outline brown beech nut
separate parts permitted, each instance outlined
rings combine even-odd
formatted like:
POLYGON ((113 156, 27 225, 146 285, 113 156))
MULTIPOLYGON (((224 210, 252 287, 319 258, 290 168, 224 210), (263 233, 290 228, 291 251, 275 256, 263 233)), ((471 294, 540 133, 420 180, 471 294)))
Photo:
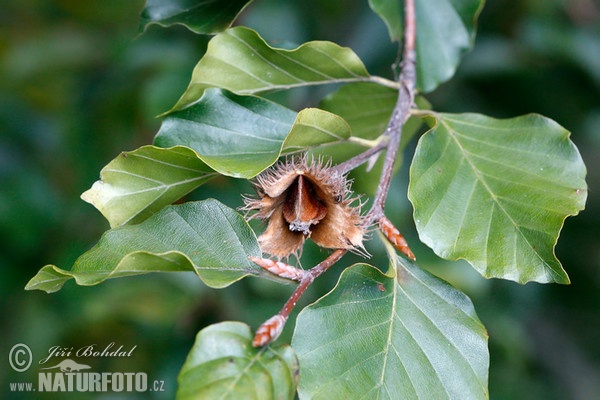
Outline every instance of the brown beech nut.
POLYGON ((309 238, 318 245, 325 248, 344 249, 362 253, 364 231, 360 209, 360 201, 351 197, 350 184, 344 175, 332 169, 330 163, 325 164, 320 160, 312 160, 309 165, 306 156, 288 159, 268 169, 257 177, 255 184, 259 198, 245 198, 245 210, 256 212, 251 217, 268 221, 266 231, 258 238, 262 251, 278 258, 285 258, 300 251, 305 240, 309 238))

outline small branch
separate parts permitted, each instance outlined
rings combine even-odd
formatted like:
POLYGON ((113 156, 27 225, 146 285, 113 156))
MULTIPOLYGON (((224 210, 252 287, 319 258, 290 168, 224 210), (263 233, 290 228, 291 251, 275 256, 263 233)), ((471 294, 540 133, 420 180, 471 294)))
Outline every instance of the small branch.
MULTIPOLYGON (((410 114, 410 110, 414 102, 416 75, 416 57, 415 53, 416 23, 414 0, 405 0, 405 23, 403 60, 401 64, 401 73, 396 87, 399 89, 398 99, 384 135, 390 140, 383 140, 374 147, 334 167, 335 172, 346 173, 368 161, 374 155, 387 148, 385 164, 380 181, 379 189, 376 195, 374 206, 369 213, 368 220, 369 225, 383 215, 383 208, 388 192, 396 156, 400 142, 402 128, 410 114)), ((374 81, 392 88, 384 78, 372 77, 374 81)))
POLYGON ((311 269, 306 271, 299 284, 279 313, 269 319, 257 329, 253 342, 254 347, 264 346, 277 338, 280 334, 291 312, 296 305, 298 301, 315 279, 321 275, 343 257, 347 250, 341 249, 337 249, 323 261, 311 269))
POLYGON ((297 302, 314 280, 341 259, 342 257, 348 250, 338 249, 331 254, 323 261, 314 267, 307 271, 305 275, 300 282, 296 289, 285 304, 279 314, 279 315, 287 319, 297 302))
POLYGON ((404 33, 405 37, 403 59, 405 63, 407 59, 413 59, 414 63, 414 54, 410 55, 408 53, 414 53, 415 49, 416 39, 416 25, 415 4, 414 0, 405 0, 405 29, 404 33))
POLYGON ((365 225, 369 226, 382 217, 385 203, 389 189, 395 162, 401 139, 402 127, 410 115, 410 111, 413 104, 415 95, 416 67, 415 43, 416 35, 416 20, 414 4, 414 0, 405 0, 405 16, 404 49, 400 75, 398 83, 398 98, 386 130, 378 144, 362 153, 344 162, 333 167, 333 170, 343 174, 365 163, 372 157, 386 148, 386 156, 378 190, 375 197, 373 206, 365 219, 365 225))
POLYGON ((378 220, 384 216, 384 206, 388 194, 396 158, 399 147, 403 125, 410 115, 410 110, 414 102, 415 93, 416 71, 415 39, 416 35, 416 21, 414 5, 414 0, 405 0, 405 36, 403 58, 399 80, 400 86, 397 102, 386 130, 385 135, 389 137, 384 164, 379 186, 371 209, 368 213, 365 219, 365 225, 370 226, 373 222, 378 220))
POLYGON ((370 158, 384 149, 388 146, 389 140, 381 140, 378 144, 371 148, 342 163, 336 165, 332 167, 332 170, 341 174, 344 174, 350 171, 367 162, 370 158))

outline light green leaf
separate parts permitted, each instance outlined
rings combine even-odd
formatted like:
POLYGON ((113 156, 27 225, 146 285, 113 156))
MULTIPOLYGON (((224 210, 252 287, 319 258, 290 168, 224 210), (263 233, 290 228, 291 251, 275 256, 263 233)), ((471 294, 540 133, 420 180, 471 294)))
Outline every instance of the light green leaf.
POLYGON ((116 227, 121 225, 139 223, 165 206, 177 200, 218 174, 202 162, 192 150, 181 146, 165 149, 149 146, 144 146, 134 151, 122 153, 101 170, 101 179, 93 184, 92 188, 82 194, 82 199, 94 205, 105 217, 109 222, 111 227, 116 227))
POLYGON ((464 294, 406 260, 394 257, 397 277, 386 276, 371 265, 359 264, 345 270, 335 288, 327 295, 314 304, 304 309, 298 316, 292 344, 298 355, 300 366, 299 399, 337 399, 360 398, 395 399, 485 399, 489 396, 487 388, 489 359, 486 330, 476 316, 472 303, 464 294))
POLYGON ((95 285, 112 278, 158 272, 194 271, 206 285, 216 288, 224 287, 248 275, 259 275, 271 279, 275 275, 265 272, 248 260, 249 256, 261 256, 261 251, 254 233, 240 214, 215 200, 208 200, 166 207, 140 224, 121 226, 107 231, 93 248, 77 259, 71 271, 64 270, 52 265, 45 266, 27 283, 26 290, 36 289, 51 292, 59 290, 67 280, 74 279, 80 285, 95 285))
POLYGON ((567 216, 576 214, 584 208, 587 195, 586 168, 576 147, 569 139, 569 132, 551 120, 538 115, 528 115, 512 119, 500 120, 476 114, 433 114, 430 120, 433 129, 420 139, 410 171, 409 198, 413 205, 416 226, 422 241, 428 245, 441 257, 454 260, 461 258, 466 259, 484 276, 508 279, 523 283, 530 281, 569 283, 569 278, 554 254, 554 248, 564 221, 567 216))
POLYGON ((330 113, 312 108, 297 113, 273 102, 252 96, 240 96, 217 89, 210 89, 205 92, 202 98, 194 105, 166 117, 155 139, 155 144, 162 147, 184 145, 193 149, 204 162, 219 173, 239 178, 252 178, 276 161, 284 149, 290 151, 347 139, 350 135, 350 129, 343 119, 330 113))
POLYGON ((190 0, 146 0, 146 4, 140 16, 140 31, 144 31, 150 24, 156 24, 165 27, 177 24, 183 25, 192 31, 199 34, 213 34, 224 30, 229 27, 239 14, 251 0, 210 0, 206 1, 190 0))
POLYGON ((210 87, 222 88, 241 95, 255 94, 267 91, 287 89, 309 85, 343 82, 368 81, 370 77, 362 62, 353 51, 330 42, 320 41, 308 42, 293 50, 272 48, 253 30, 243 27, 235 27, 217 35, 210 41, 206 52, 194 69, 191 81, 185 93, 175 106, 172 111, 189 106, 201 98, 204 91, 210 87))
POLYGON ((222 322, 205 328, 198 333, 196 340, 179 375, 177 396, 177 400, 200 399, 255 399, 259 400, 294 399, 298 374, 298 361, 292 348, 287 345, 274 346, 270 345, 264 348, 253 348, 252 343, 253 336, 249 326, 236 322, 222 322))
POLYGON ((282 150, 287 152, 300 151, 319 145, 346 141, 351 135, 351 129, 347 122, 339 116, 316 108, 307 108, 299 112, 289 133, 283 143, 282 150))
MULTIPOLYGON (((449 79, 454 73, 463 54, 472 48, 475 35, 476 21, 484 5, 484 0, 415 0, 416 23, 417 87, 423 92, 428 92, 433 90, 441 83, 449 79)), ((394 0, 369 0, 370 7, 383 19, 387 26, 392 40, 397 41, 402 40, 404 25, 404 14, 402 2, 394 0)))

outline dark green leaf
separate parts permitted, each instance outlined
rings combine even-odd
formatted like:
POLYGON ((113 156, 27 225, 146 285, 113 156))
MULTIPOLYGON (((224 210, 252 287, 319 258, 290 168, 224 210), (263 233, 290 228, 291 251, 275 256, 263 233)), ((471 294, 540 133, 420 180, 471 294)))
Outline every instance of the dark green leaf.
POLYGON ((178 385, 177 400, 198 399, 255 399, 259 400, 294 399, 298 373, 298 362, 293 350, 288 345, 276 346, 271 345, 265 348, 256 349, 252 345, 253 334, 248 326, 237 322, 224 322, 206 327, 198 333, 196 340, 178 377, 178 385))
POLYGON ((353 136, 366 139, 375 139, 385 131, 398 97, 398 90, 371 83, 353 83, 342 86, 339 90, 328 96, 321 102, 320 107, 344 118, 351 127, 353 136))
POLYGON ((586 169, 576 147, 569 139, 569 132, 551 120, 535 114, 511 119, 499 120, 476 114, 434 114, 430 121, 434 128, 420 139, 410 171, 409 198, 414 207, 414 217, 421 240, 428 245, 441 257, 454 260, 461 258, 466 259, 484 276, 514 280, 522 283, 530 281, 569 283, 569 278, 554 254, 554 248, 564 221, 567 216, 576 214, 584 208, 587 196, 586 169))
POLYGON ((36 289, 51 292, 59 290, 67 280, 74 279, 80 285, 94 285, 111 278, 157 272, 193 271, 209 286, 217 288, 224 287, 248 275, 260 275, 272 279, 275 275, 265 272, 248 260, 249 256, 261 256, 261 252, 255 235, 242 216, 235 211, 214 200, 194 202, 166 207, 140 224, 121 226, 107 231, 102 237, 97 245, 77 259, 71 271, 64 270, 52 265, 45 266, 27 283, 26 290, 36 289))
POLYGON ((165 206, 172 203, 218 174, 202 162, 192 150, 181 146, 165 149, 158 148, 153 146, 145 146, 131 152, 123 152, 101 170, 101 180, 95 182, 91 189, 82 194, 82 199, 94 205, 105 217, 113 228, 121 225, 139 223, 165 206))
MULTIPOLYGON (((404 2, 388 0, 369 0, 369 5, 374 12, 383 20, 387 27, 390 37, 392 41, 399 41, 403 38, 404 16, 404 2)), ((420 0, 414 0, 417 2, 420 0)))
MULTIPOLYGON (((359 139, 377 140, 385 132, 398 98, 398 90, 372 83, 351 83, 344 86, 321 101, 320 107, 339 116, 345 120, 352 129, 352 141, 365 144, 369 143, 359 139)), ((410 141, 422 123, 421 119, 417 117, 411 117, 403 127, 401 150, 410 141)), ((424 110, 431 108, 429 104, 422 96, 416 96, 415 103, 419 109, 424 110)))
POLYGON ((145 30, 150 24, 156 24, 165 27, 177 24, 183 25, 192 31, 199 34, 213 34, 224 30, 228 28, 240 13, 251 0, 207 0, 203 1, 193 0, 147 0, 146 5, 141 14, 140 19, 140 31, 145 30))
MULTIPOLYGON (((415 0, 416 21, 417 87, 424 92, 432 91, 441 83, 449 79, 454 73, 463 54, 472 48, 475 34, 476 21, 483 6, 484 0, 415 0)), ((404 14, 402 2, 394 0, 369 0, 370 7, 383 19, 387 26, 392 40, 398 41, 402 39, 404 26, 404 14)))
POLYGON ((293 50, 272 48, 254 31, 244 27, 234 27, 216 36, 209 42, 207 51, 194 70, 190 84, 182 97, 175 106, 174 110, 183 108, 197 101, 208 87, 219 87, 241 95, 255 94, 267 91, 287 89, 309 85, 353 81, 369 81, 369 75, 363 64, 356 54, 349 49, 330 42, 320 41, 308 42, 293 50))
POLYGON ((371 266, 363 264, 356 265, 345 270, 335 288, 327 295, 314 304, 306 308, 299 314, 292 344, 298 355, 301 367, 299 389, 300 399, 337 399, 360 398, 395 399, 485 399, 488 395, 487 385, 489 358, 487 347, 487 333, 475 314, 471 301, 462 293, 404 259, 394 259, 397 276, 388 276, 371 266))
POLYGON ((274 163, 279 157, 284 149, 288 151, 297 150, 329 142, 344 140, 350 136, 350 129, 343 119, 330 113, 316 109, 306 109, 298 113, 272 102, 252 96, 240 96, 217 89, 206 90, 201 100, 186 109, 173 113, 166 117, 154 141, 158 146, 165 147, 184 145, 192 148, 205 163, 218 172, 226 175, 243 178, 251 178, 274 163))

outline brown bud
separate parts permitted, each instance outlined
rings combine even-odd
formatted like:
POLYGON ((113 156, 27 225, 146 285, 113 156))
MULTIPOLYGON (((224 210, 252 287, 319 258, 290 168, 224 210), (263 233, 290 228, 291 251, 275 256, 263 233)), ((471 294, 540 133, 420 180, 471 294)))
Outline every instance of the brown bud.
POLYGON ((260 347, 268 344, 278 338, 282 331, 287 319, 279 315, 275 315, 262 324, 257 330, 252 343, 253 347, 260 347))
POLYGON ((395 226, 391 222, 387 217, 383 216, 378 220, 381 230, 388 239, 392 245, 401 252, 414 261, 416 259, 413 253, 409 247, 406 241, 395 226))
POLYGON ((262 268, 274 274, 284 278, 292 280, 299 281, 303 278, 306 272, 305 270, 298 268, 292 266, 279 261, 276 261, 264 258, 253 257, 249 257, 252 262, 253 262, 262 268))
POLYGON ((329 164, 323 165, 322 161, 314 161, 308 164, 306 157, 296 157, 272 167, 257 177, 256 185, 259 199, 245 199, 245 209, 255 211, 254 217, 269 221, 266 230, 259 238, 262 251, 280 258, 284 258, 299 252, 305 240, 309 238, 322 248, 343 249, 361 252, 364 231, 360 214, 360 205, 354 206, 355 198, 350 198, 351 192, 345 176, 332 169, 329 164))

